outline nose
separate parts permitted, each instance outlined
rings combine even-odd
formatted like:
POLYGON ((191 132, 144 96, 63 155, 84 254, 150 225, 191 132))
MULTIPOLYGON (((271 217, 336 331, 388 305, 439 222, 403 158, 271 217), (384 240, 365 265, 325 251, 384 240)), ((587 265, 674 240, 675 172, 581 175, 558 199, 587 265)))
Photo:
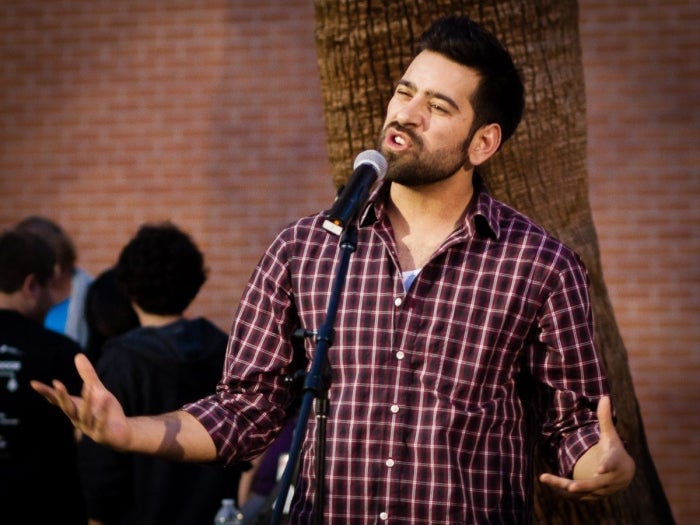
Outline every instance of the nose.
POLYGON ((399 124, 406 126, 411 126, 418 127, 425 123, 426 113, 425 104, 421 102, 420 97, 414 97, 409 101, 405 102, 399 109, 396 114, 396 119, 399 124))

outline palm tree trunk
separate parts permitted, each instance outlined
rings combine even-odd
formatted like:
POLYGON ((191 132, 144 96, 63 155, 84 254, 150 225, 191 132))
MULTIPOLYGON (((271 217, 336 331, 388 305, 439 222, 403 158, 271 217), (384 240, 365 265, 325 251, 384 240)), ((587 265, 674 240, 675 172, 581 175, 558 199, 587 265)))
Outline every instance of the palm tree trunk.
MULTIPOLYGON (((482 171, 493 194, 530 216, 578 252, 589 269, 596 322, 596 341, 608 374, 618 418, 618 429, 637 465, 637 473, 630 487, 620 494, 592 503, 575 503, 555 495, 535 482, 535 522, 554 524, 636 524, 645 523, 672 524, 674 520, 649 452, 629 369, 626 350, 621 339, 602 274, 597 236, 588 200, 586 165, 586 130, 584 82, 578 26, 578 3, 574 0, 495 1, 339 0, 315 0, 316 34, 329 156, 336 186, 344 183, 355 156, 364 149, 376 148, 386 106, 396 82, 411 59, 417 39, 430 22, 444 13, 466 13, 494 32, 509 49, 523 73, 526 90, 526 114, 516 134, 482 171)), ((538 457, 537 470, 544 466, 538 457)))

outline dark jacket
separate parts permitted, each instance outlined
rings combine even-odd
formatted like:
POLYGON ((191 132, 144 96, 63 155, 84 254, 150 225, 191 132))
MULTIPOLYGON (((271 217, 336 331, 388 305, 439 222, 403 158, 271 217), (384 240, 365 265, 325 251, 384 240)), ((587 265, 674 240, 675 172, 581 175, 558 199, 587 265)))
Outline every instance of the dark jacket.
MULTIPOLYGON (((147 455, 118 453, 84 438, 79 445, 79 461, 89 517, 111 524, 137 524, 200 525, 212 522, 223 497, 236 497, 240 468, 173 462, 147 455)), ((194 320, 182 320, 159 328, 147 327, 135 329, 108 341, 97 364, 97 372, 104 384, 121 402, 127 416, 158 414, 178 409, 186 403, 213 393, 222 372, 228 336, 206 319, 199 318, 194 320)))

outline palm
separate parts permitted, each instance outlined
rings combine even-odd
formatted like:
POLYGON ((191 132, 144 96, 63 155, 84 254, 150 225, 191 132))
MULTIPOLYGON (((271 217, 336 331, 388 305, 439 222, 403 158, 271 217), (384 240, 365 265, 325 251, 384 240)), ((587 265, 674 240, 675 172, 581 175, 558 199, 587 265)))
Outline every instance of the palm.
POLYGON ((67 416, 78 430, 98 443, 107 445, 117 448, 122 448, 129 438, 129 430, 126 417, 121 405, 114 395, 106 389, 98 377, 94 368, 85 355, 80 354, 75 357, 76 367, 83 381, 81 396, 74 396, 70 395, 63 384, 57 381, 51 386, 32 380, 32 387, 53 404, 59 407, 67 416))

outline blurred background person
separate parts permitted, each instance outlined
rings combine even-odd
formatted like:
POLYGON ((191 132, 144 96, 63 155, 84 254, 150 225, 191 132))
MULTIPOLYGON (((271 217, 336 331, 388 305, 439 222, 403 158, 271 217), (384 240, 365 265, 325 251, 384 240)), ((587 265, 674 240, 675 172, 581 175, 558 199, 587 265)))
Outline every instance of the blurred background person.
POLYGON ((98 361, 102 348, 106 341, 139 326, 139 320, 123 283, 119 282, 116 277, 116 270, 113 266, 97 275, 88 288, 86 296, 85 315, 88 327, 88 340, 85 350, 86 354, 94 364, 98 361))
POLYGON ((29 232, 42 238, 54 250, 57 266, 56 276, 53 286, 53 303, 44 320, 44 326, 59 333, 63 333, 79 343, 82 348, 86 347, 88 339, 88 329, 84 311, 87 289, 93 278, 88 272, 77 266, 77 251, 74 243, 67 233, 55 221, 43 216, 34 215, 25 218, 16 225, 16 229, 29 232))
MULTIPOLYGON (((201 398, 214 389, 222 373, 228 338, 226 333, 204 318, 186 319, 184 312, 197 295, 207 276, 202 253, 189 236, 171 223, 144 224, 122 250, 115 268, 117 280, 123 284, 139 319, 140 326, 105 342, 96 366, 99 377, 117 398, 129 416, 159 413, 180 408, 183 404, 201 398)), ((85 438, 79 444, 79 465, 90 523, 113 525, 199 525, 211 523, 224 497, 236 499, 240 474, 238 466, 224 468, 220 465, 172 462, 149 455, 119 453, 85 438)))
MULTIPOLYGON (((248 525, 269 523, 279 494, 279 484, 287 462, 297 420, 296 414, 289 418, 278 436, 264 453, 251 461, 251 468, 242 473, 238 490, 238 505, 245 519, 244 523, 248 525)), ((287 501, 293 493, 293 486, 287 497, 287 501)), ((285 509, 285 517, 287 513, 285 509)))
POLYGON ((27 232, 7 230, 0 235, 0 522, 4 525, 42 525, 55 522, 84 525, 85 519, 76 461, 76 436, 72 425, 58 408, 45 402, 29 385, 30 379, 40 376, 46 380, 59 379, 74 395, 80 392, 81 382, 72 360, 80 350, 79 344, 67 337, 46 329, 41 325, 52 302, 50 289, 55 269, 55 257, 51 248, 41 239, 27 232))

